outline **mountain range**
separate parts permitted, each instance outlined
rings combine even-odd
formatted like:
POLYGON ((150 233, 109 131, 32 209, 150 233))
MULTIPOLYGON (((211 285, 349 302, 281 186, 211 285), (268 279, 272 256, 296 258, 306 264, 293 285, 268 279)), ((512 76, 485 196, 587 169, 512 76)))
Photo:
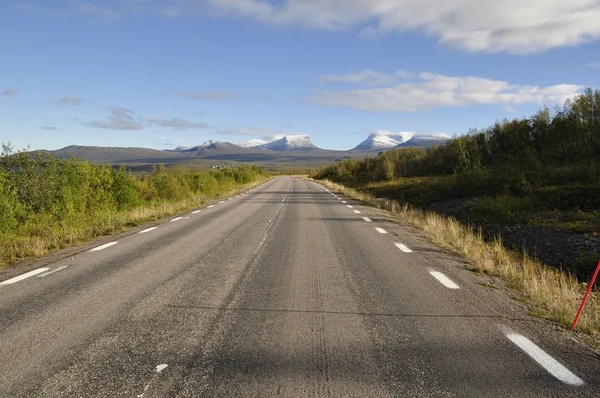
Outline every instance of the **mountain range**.
POLYGON ((386 131, 377 131, 351 150, 331 150, 319 148, 313 144, 308 135, 291 135, 274 137, 270 139, 256 139, 236 144, 224 141, 210 140, 200 145, 182 145, 170 150, 161 150, 142 148, 97 147, 72 145, 58 150, 41 152, 49 152, 61 158, 77 157, 96 163, 103 163, 115 165, 123 164, 133 171, 148 172, 157 164, 176 165, 207 168, 247 164, 254 164, 262 166, 269 170, 276 170, 284 168, 307 169, 322 167, 336 161, 349 158, 362 158, 367 154, 410 146, 423 147, 442 144, 451 138, 441 134, 424 135, 405 132, 394 133, 386 131))
MULTIPOLYGON (((174 151, 181 152, 201 151, 203 148, 210 149, 216 149, 218 144, 242 148, 275 151, 315 151, 324 150, 315 146, 308 135, 288 135, 284 136, 278 136, 268 139, 254 139, 240 142, 235 144, 224 141, 220 141, 210 140, 198 146, 190 146, 182 145, 177 147, 174 151)), ((412 132, 392 132, 381 130, 372 134, 365 140, 349 151, 376 151, 399 147, 425 147, 442 144, 451 138, 443 133, 423 134, 416 134, 412 132)))

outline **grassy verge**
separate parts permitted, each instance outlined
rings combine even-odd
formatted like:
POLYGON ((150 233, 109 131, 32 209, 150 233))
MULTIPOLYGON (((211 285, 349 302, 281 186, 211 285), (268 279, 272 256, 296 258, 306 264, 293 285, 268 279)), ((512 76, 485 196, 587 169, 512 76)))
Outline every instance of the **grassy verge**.
POLYGON ((115 234, 146 223, 202 206, 206 203, 243 192, 268 180, 268 177, 261 176, 255 181, 222 191, 206 195, 197 195, 172 202, 152 203, 129 210, 112 212, 106 211, 91 215, 81 214, 68 220, 57 221, 51 216, 41 216, 33 223, 15 233, 6 233, 1 235, 0 244, 0 268, 16 264, 25 260, 43 256, 52 252, 77 245, 98 237, 115 234))
MULTIPOLYGON (((327 180, 320 180, 326 185, 360 201, 387 210, 422 231, 435 243, 462 256, 470 262, 474 271, 499 277, 504 280, 509 287, 521 292, 526 296, 532 313, 556 322, 564 327, 570 327, 586 288, 586 284, 581 284, 573 277, 559 270, 550 268, 532 259, 507 250, 499 239, 491 243, 484 239, 481 233, 450 217, 446 217, 435 213, 413 208, 392 199, 377 200, 370 195, 327 180)), ((600 346, 600 296, 597 291, 590 296, 578 326, 578 330, 584 332, 595 346, 600 346)))
POLYGON ((76 159, 66 160, 47 155, 33 155, 23 152, 11 154, 8 146, 3 145, 3 152, 0 158, 0 267, 12 265, 24 260, 81 243, 96 237, 122 231, 145 222, 157 219, 195 207, 263 181, 267 178, 261 168, 244 166, 208 172, 196 169, 156 167, 149 175, 133 175, 123 167, 115 169, 107 165, 97 165, 76 159))

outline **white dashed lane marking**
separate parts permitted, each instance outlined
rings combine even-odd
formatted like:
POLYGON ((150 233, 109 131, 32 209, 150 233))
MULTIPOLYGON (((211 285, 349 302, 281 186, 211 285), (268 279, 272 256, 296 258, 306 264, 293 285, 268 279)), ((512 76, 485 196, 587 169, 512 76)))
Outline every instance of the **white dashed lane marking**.
POLYGON ((177 217, 171 220, 169 221, 171 222, 175 222, 183 219, 183 217, 177 217))
POLYGON ((90 252, 93 252, 100 251, 115 245, 119 243, 115 241, 116 242, 110 242, 95 248, 91 249, 90 252))
POLYGON ((369 218, 367 217, 366 217, 362 217, 364 221, 369 222, 373 221, 369 218))
POLYGON ((65 265, 52 270, 48 271, 37 276, 39 278, 45 277, 54 273, 62 270, 68 268, 68 267, 69 266, 65 265))
POLYGON ((395 246, 402 251, 406 253, 412 253, 412 250, 408 248, 408 247, 403 244, 399 243, 395 243, 395 246))
POLYGON ((386 230, 382 228, 376 227, 375 230, 380 233, 383 234, 387 234, 387 231, 386 230))
POLYGON ((220 201, 219 204, 221 204, 225 203, 225 201, 220 201))
POLYGON ((192 212, 190 213, 192 214, 197 214, 201 212, 201 210, 196 210, 192 212))
POLYGON ((504 328, 506 337, 549 373, 562 382, 568 385, 578 387, 584 386, 585 382, 573 373, 563 365, 543 350, 530 340, 523 336, 507 328, 504 328))
POLYGON ((354 213, 359 214, 361 214, 361 212, 357 210, 354 210, 354 213))
POLYGON ((155 230, 159 227, 151 227, 149 228, 148 228, 139 232, 139 234, 144 234, 155 230))
POLYGON ((347 204, 347 201, 343 201, 340 203, 347 204))
POLYGON ((441 272, 431 269, 430 268, 429 272, 434 278, 438 280, 441 284, 450 289, 459 289, 459 286, 441 272))
POLYGON ((49 270, 49 268, 38 268, 40 269, 33 270, 16 277, 0 282, 0 285, 7 285, 15 283, 23 280, 38 274, 45 272, 49 270))
POLYGON ((210 205, 206 208, 210 208, 215 207, 215 205, 210 205))
POLYGON ((347 205, 348 208, 353 208, 353 206, 351 205, 347 205))

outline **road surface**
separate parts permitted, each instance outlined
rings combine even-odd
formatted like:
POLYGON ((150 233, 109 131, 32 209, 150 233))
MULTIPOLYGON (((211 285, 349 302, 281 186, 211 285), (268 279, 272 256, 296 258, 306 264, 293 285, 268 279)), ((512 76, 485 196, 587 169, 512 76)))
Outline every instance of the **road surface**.
POLYGON ((384 212, 360 204, 310 181, 282 176, 238 196, 215 202, 207 207, 41 259, 26 268, 18 267, 3 271, 0 286, 0 397, 404 397, 547 397, 598 396, 600 389, 600 361, 592 352, 565 333, 553 330, 549 324, 528 316, 523 304, 511 299, 505 289, 483 287, 481 278, 466 270, 463 261, 433 245, 409 227, 391 221, 384 212))

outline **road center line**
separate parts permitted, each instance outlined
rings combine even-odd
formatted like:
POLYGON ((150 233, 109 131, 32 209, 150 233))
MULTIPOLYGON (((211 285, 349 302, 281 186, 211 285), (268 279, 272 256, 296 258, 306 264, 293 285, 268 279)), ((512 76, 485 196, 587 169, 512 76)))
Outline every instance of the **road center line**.
POLYGON ((362 217, 364 221, 369 222, 373 221, 369 218, 367 217, 366 217, 362 217))
POLYGON ((557 379, 566 384, 579 387, 585 385, 584 381, 574 374, 563 365, 535 344, 530 340, 523 336, 506 328, 505 333, 507 338, 518 347, 522 350, 548 372, 557 379))
POLYGON ((23 280, 38 274, 45 272, 49 270, 49 268, 38 268, 40 269, 33 270, 16 277, 0 282, 0 285, 7 285, 15 283, 23 280))
POLYGON ((459 289, 459 286, 441 272, 431 269, 430 268, 429 273, 442 284, 446 287, 450 289, 459 289))
POLYGON ((157 229, 159 227, 151 227, 149 228, 148 228, 144 230, 139 232, 139 234, 144 234, 152 231, 157 229))
POLYGON ((412 250, 408 248, 408 247, 403 244, 399 243, 395 243, 395 246, 402 251, 406 253, 412 253, 412 250))
POLYGON ((376 229, 375 227, 376 231, 382 234, 387 234, 387 231, 386 230, 382 228, 376 227, 376 229))
POLYGON ((361 214, 361 212, 357 210, 354 210, 354 213, 359 214, 361 214))
POLYGON ((62 270, 69 267, 66 265, 57 268, 53 270, 48 271, 37 276, 39 278, 45 277, 54 273, 62 270))
POLYGON ((183 219, 183 217, 177 217, 171 220, 169 221, 171 222, 175 222, 183 219))
POLYGON ((92 249, 88 251, 93 252, 100 251, 115 245, 119 243, 115 241, 116 242, 110 242, 92 249))

